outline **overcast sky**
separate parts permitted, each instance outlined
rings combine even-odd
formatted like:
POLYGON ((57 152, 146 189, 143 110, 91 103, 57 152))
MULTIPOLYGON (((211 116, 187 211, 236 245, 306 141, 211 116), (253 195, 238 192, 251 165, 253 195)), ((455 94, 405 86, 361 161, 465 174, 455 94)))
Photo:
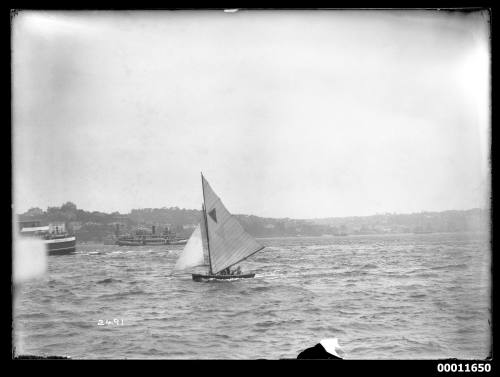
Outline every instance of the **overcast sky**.
POLYGON ((231 212, 271 217, 318 218, 394 212, 403 213, 484 207, 488 205, 490 132, 489 116, 489 15, 483 11, 470 14, 430 11, 242 11, 228 14, 221 11, 129 12, 54 12, 22 11, 12 21, 13 102, 13 161, 15 209, 18 214, 32 207, 59 206, 69 200, 86 210, 129 212, 133 208, 178 206, 199 209, 202 201, 201 171, 231 212))

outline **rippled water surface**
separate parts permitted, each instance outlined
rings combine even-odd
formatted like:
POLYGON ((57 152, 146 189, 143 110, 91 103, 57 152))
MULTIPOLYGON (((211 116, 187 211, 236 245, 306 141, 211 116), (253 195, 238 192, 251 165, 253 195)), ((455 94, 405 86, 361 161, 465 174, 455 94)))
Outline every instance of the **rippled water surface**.
POLYGON ((486 234, 421 234, 332 237, 260 239, 267 248, 241 263, 242 270, 256 272, 256 278, 218 282, 193 282, 189 274, 170 275, 181 246, 126 247, 98 245, 79 245, 75 255, 49 257, 49 270, 46 277, 17 288, 14 299, 14 327, 17 354, 65 355, 75 358, 271 358, 295 358, 299 352, 324 338, 337 337, 350 359, 439 358, 486 358, 490 349, 490 245, 486 234))

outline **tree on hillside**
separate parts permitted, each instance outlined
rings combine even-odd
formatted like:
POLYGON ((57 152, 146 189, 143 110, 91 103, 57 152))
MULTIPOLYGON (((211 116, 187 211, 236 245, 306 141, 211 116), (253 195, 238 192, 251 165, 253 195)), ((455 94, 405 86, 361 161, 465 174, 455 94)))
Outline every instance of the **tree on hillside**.
POLYGON ((67 202, 61 206, 60 211, 61 209, 61 214, 63 217, 65 221, 72 221, 76 220, 77 216, 77 206, 73 203, 71 202, 67 202))
POLYGON ((34 208, 30 208, 25 214, 26 216, 35 217, 43 216, 44 215, 44 211, 38 207, 32 207, 34 208))
POLYGON ((61 210, 64 212, 76 212, 77 208, 77 207, 74 203, 70 202, 66 202, 61 206, 61 210))

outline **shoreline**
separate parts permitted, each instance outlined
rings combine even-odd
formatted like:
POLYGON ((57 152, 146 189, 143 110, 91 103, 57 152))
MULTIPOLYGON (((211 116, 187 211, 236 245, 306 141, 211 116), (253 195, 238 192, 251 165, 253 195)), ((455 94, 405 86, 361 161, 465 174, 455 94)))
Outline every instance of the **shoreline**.
POLYGON ((488 231, 458 231, 454 232, 440 232, 418 233, 409 232, 405 233, 377 233, 355 234, 349 234, 341 236, 337 235, 324 235, 316 236, 310 235, 288 236, 280 236, 258 237, 254 237, 257 239, 284 239, 307 238, 313 238, 330 239, 332 238, 339 239, 351 237, 360 237, 383 236, 410 236, 433 235, 458 234, 483 234, 488 235, 491 233, 488 231))
MULTIPOLYGON (((482 231, 473 231, 441 232, 417 233, 410 232, 402 233, 374 233, 358 234, 334 235, 308 235, 278 236, 256 237, 254 238, 259 239, 289 239, 308 238, 331 239, 340 239, 352 237, 367 237, 402 236, 410 236, 433 235, 458 234, 479 234, 490 235, 490 231, 482 231)), ((105 244, 102 242, 87 241, 79 243, 77 239, 76 245, 81 246, 119 246, 115 244, 105 244)), ((157 246, 165 246, 163 245, 140 245, 137 247, 146 246, 150 247, 157 246)), ((170 246, 176 246, 175 244, 170 246)))

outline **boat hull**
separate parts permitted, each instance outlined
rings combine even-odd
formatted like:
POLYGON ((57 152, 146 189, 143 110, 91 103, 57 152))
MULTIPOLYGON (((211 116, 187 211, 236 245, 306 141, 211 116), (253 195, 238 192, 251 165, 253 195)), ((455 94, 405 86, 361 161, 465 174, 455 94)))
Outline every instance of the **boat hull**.
POLYGON ((179 241, 170 241, 166 244, 171 245, 185 245, 187 244, 187 240, 181 240, 179 241))
POLYGON ((144 245, 149 246, 155 246, 166 245, 167 243, 167 241, 165 240, 160 240, 158 241, 144 241, 144 245))
POLYGON ((56 239, 45 240, 46 248, 47 246, 48 255, 62 255, 71 254, 76 252, 76 237, 72 236, 73 237, 68 237, 64 238, 56 239))
POLYGON ((188 242, 186 240, 176 241, 171 241, 165 238, 160 238, 156 239, 119 239, 114 243, 119 246, 154 246, 175 245, 184 245, 188 242))
POLYGON ((132 241, 120 240, 115 243, 119 246, 142 246, 143 244, 143 242, 141 241, 132 241))
POLYGON ((236 279, 249 278, 253 278, 255 275, 255 273, 249 273, 249 274, 227 275, 221 275, 205 274, 207 275, 199 274, 192 274, 192 279, 197 282, 213 280, 227 280, 236 279))

